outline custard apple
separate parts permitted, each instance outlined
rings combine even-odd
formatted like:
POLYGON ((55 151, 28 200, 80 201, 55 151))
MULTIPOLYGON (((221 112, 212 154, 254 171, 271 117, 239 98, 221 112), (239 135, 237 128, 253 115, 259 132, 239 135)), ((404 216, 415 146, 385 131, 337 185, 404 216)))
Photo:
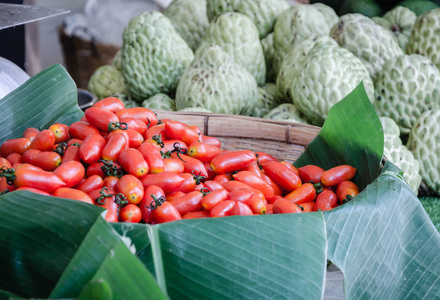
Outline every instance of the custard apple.
POLYGON ((169 111, 175 111, 176 109, 175 100, 168 96, 167 94, 159 93, 143 101, 141 106, 150 109, 154 110, 155 109, 169 111))
POLYGON ((423 181, 435 194, 440 195, 440 148, 439 144, 440 138, 440 109, 432 109, 434 110, 429 110, 422 113, 412 128, 409 135, 408 141, 406 146, 414 155, 414 156, 420 165, 420 173, 423 181))
MULTIPOLYGON (((359 59, 346 49, 331 43, 324 43, 321 45, 317 45, 308 52, 302 64, 299 64, 297 71, 288 76, 282 77, 280 72, 280 80, 286 81, 280 85, 286 87, 286 95, 312 125, 322 126, 332 105, 343 99, 349 93, 362 81, 366 92, 371 102, 373 102, 374 96, 374 90, 373 83, 365 66, 359 59)), ((283 64, 289 62, 285 59, 283 64)))
POLYGON ((120 71, 115 67, 111 65, 104 65, 96 69, 89 80, 88 85, 88 90, 97 97, 98 100, 111 96, 116 93, 121 92, 125 92, 126 88, 124 84, 124 80, 122 75, 120 71))
POLYGON ((266 37, 273 29, 274 24, 277 18, 282 12, 290 7, 288 1, 284 0, 261 0, 257 1, 253 0, 207 0, 208 19, 211 21, 219 14, 227 12, 238 12, 246 15, 251 18, 256 26, 259 33, 260 39, 266 37))
POLYGON ((399 129, 396 123, 391 119, 387 117, 379 117, 384 130, 384 150, 383 154, 387 159, 398 167, 403 171, 403 177, 416 195, 421 184, 420 167, 419 161, 416 160, 412 152, 408 150, 406 146, 402 144, 400 137, 399 129))
POLYGON ((284 103, 279 105, 271 110, 265 115, 262 117, 265 119, 269 119, 286 121, 302 123, 307 124, 307 120, 305 119, 303 115, 293 104, 289 103, 284 103))
POLYGON ((222 13, 213 19, 207 29, 201 41, 201 45, 206 44, 215 44, 221 46, 225 51, 229 55, 233 58, 236 63, 241 65, 253 75, 259 85, 265 84, 266 75, 266 68, 263 50, 256 26, 248 16, 238 13, 222 13))
POLYGON ((374 79, 376 75, 381 69, 385 61, 394 57, 404 54, 392 32, 377 24, 369 18, 357 13, 343 15, 339 18, 339 22, 332 28, 330 36, 336 40, 340 46, 350 51, 359 58, 366 66, 369 71, 370 76, 374 79))
POLYGON ((419 54, 425 56, 431 60, 439 69, 440 67, 440 33, 439 35, 440 27, 440 8, 436 8, 421 15, 417 19, 413 26, 406 48, 406 52, 409 54, 419 54))
POLYGON ((136 101, 132 100, 130 96, 128 94, 119 92, 113 95, 112 96, 117 98, 121 100, 124 104, 125 108, 138 107, 139 105, 140 104, 136 101))
POLYGON ((196 50, 203 35, 204 35, 205 31, 209 24, 207 13, 207 7, 206 0, 173 0, 170 4, 164 11, 163 14, 169 18, 175 29, 187 43, 194 52, 196 50))
POLYGON ((284 58, 279 70, 276 80, 277 87, 280 94, 287 101, 291 102, 293 98, 288 96, 288 90, 292 83, 295 73, 297 73, 301 66, 305 61, 310 50, 316 46, 327 45, 325 44, 337 46, 337 42, 328 36, 313 33, 296 42, 284 58))
POLYGON ((169 94, 174 92, 180 77, 185 69, 189 66, 194 57, 193 51, 175 30, 169 19, 159 12, 153 11, 145 12, 131 19, 128 25, 123 32, 122 57, 122 73, 128 91, 135 100, 142 101, 158 93, 164 93, 169 94))
POLYGON ((427 58, 416 54, 410 55, 403 55, 390 59, 384 64, 375 81, 375 96, 376 100, 374 104, 379 115, 392 118, 399 126, 400 130, 403 135, 407 135, 419 116, 425 111, 434 108, 440 107, 440 72, 436 66, 427 58))
POLYGON ((112 63, 113 66, 116 67, 117 70, 121 72, 122 70, 122 57, 121 50, 118 50, 113 58, 112 63))
POLYGON ((331 28, 338 22, 338 17, 334 10, 330 7, 320 3, 316 3, 312 4, 297 4, 286 10, 280 15, 276 21, 274 28, 274 48, 276 52, 274 66, 275 74, 278 74, 279 68, 284 57, 296 41, 301 40, 305 37, 313 33, 316 33, 322 35, 329 35, 331 28))
POLYGON ((372 18, 373 21, 378 24, 387 29, 391 30, 397 39, 399 46, 404 50, 406 49, 406 45, 408 41, 411 31, 412 27, 415 22, 417 17, 415 13, 409 9, 401 6, 397 6, 385 13, 382 17, 372 18))
POLYGON ((195 54, 194 62, 184 72, 179 82, 176 93, 176 107, 178 111, 188 107, 202 108, 216 113, 239 114, 249 114, 257 104, 258 94, 257 84, 254 77, 242 66, 233 62, 226 52, 220 46, 212 44, 206 44, 198 49, 195 54))

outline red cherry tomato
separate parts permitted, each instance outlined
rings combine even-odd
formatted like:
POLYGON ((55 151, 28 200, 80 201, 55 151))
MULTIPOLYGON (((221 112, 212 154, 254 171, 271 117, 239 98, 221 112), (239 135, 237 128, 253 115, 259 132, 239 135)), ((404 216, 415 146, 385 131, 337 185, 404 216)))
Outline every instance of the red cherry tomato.
POLYGON ((288 200, 282 198, 278 198, 273 204, 273 208, 272 209, 274 214, 293 213, 301 213, 302 211, 300 207, 296 204, 288 200))
POLYGON ((95 203, 94 202, 90 196, 86 193, 80 190, 71 188, 63 187, 61 187, 54 191, 53 196, 57 197, 66 198, 83 202, 88 203, 93 205, 95 203))
POLYGON ((209 144, 221 148, 221 144, 220 140, 214 137, 201 134, 200 137, 200 141, 206 144, 209 144))
POLYGON ((22 158, 23 163, 29 163, 39 167, 46 171, 52 171, 60 165, 62 160, 60 155, 58 153, 51 151, 42 151, 34 149, 30 149, 23 153, 22 158))
POLYGON ((32 141, 26 138, 18 138, 14 139, 6 140, 0 147, 0 153, 2 157, 6 157, 12 153, 17 153, 21 155, 27 150, 29 149, 31 142, 32 141))
POLYGON ((301 184, 301 180, 299 176, 293 171, 283 164, 277 161, 271 161, 263 164, 263 168, 266 175, 270 177, 275 183, 283 189, 288 192, 292 191, 298 188, 301 184))
POLYGON ((59 123, 56 123, 49 126, 48 130, 52 131, 55 137, 55 143, 67 142, 68 141, 70 137, 69 132, 69 128, 67 125, 59 123))
POLYGON ((273 198, 274 194, 274 190, 272 186, 261 178, 254 174, 249 171, 241 171, 233 175, 234 179, 241 182, 245 183, 251 187, 261 191, 266 199, 270 199, 273 198))
POLYGON ((344 181, 340 183, 339 183, 336 189, 336 193, 338 200, 339 203, 342 204, 347 202, 359 194, 359 189, 357 185, 353 182, 349 181, 344 181))
POLYGON ((162 171, 166 172, 170 172, 178 174, 180 174, 184 172, 184 167, 183 163, 180 159, 168 158, 164 158, 163 160, 164 170, 162 171))
POLYGON ((211 180, 209 180, 204 182, 204 186, 210 191, 212 191, 220 189, 224 189, 221 183, 211 180))
POLYGON ((315 204, 313 210, 315 211, 322 210, 320 211, 325 211, 333 209, 337 204, 337 197, 335 193, 328 189, 324 189, 316 198, 315 204))
POLYGON ((20 154, 16 153, 12 153, 10 154, 5 158, 11 163, 9 164, 14 165, 16 163, 22 163, 22 156, 20 154))
POLYGON ((199 133, 191 128, 191 127, 181 122, 177 121, 170 121, 165 124, 165 132, 169 139, 179 139, 181 140, 188 145, 199 140, 199 133))
POLYGON ((106 176, 103 181, 103 186, 109 188, 107 189, 115 190, 115 192, 118 188, 117 187, 119 179, 119 177, 115 176, 106 176))
POLYGON ((229 216, 232 214, 232 210, 235 205, 236 202, 232 200, 225 200, 223 201, 210 210, 210 217, 222 217, 229 216))
POLYGON ((242 187, 244 188, 240 188, 230 191, 227 197, 228 200, 233 200, 233 201, 245 203, 246 205, 250 205, 250 203, 252 196, 256 194, 254 189, 248 188, 242 187))
POLYGON ((15 179, 13 180, 14 186, 19 187, 27 187, 36 188, 44 191, 49 193, 53 193, 57 189, 66 185, 56 174, 42 170, 33 169, 24 167, 15 169, 15 179))
POLYGON ((332 168, 322 173, 321 178, 321 183, 328 187, 337 185, 343 181, 347 181, 352 179, 355 175, 357 169, 349 165, 341 165, 332 168))
POLYGON ((300 174, 298 170, 294 165, 287 161, 281 161, 281 163, 288 167, 291 170, 296 174, 299 176, 300 176, 300 174))
POLYGON ((274 161, 278 162, 278 159, 271 155, 265 152, 257 151, 259 152, 255 152, 255 156, 257 157, 257 163, 260 165, 262 165, 268 162, 274 161))
POLYGON ((26 187, 18 187, 20 188, 16 188, 15 191, 19 191, 24 190, 34 193, 47 196, 51 196, 51 194, 49 193, 36 188, 26 187))
POLYGON ((248 165, 245 169, 242 170, 247 171, 248 171, 259 177, 262 177, 263 173, 262 173, 258 164, 256 161, 253 161, 252 163, 248 165))
POLYGON ((118 162, 125 171, 130 174, 140 178, 146 175, 149 171, 149 167, 142 154, 139 150, 132 148, 129 148, 122 150, 119 156, 118 162))
POLYGON ((164 168, 164 161, 162 157, 162 155, 159 149, 153 145, 148 143, 142 143, 137 149, 143 156, 149 167, 149 173, 159 173, 165 171, 164 168))
POLYGON ((199 160, 204 163, 211 162, 212 159, 216 156, 222 153, 222 149, 220 147, 201 142, 194 142, 190 144, 189 143, 188 151, 188 155, 199 160))
POLYGON ((102 131, 108 132, 111 131, 113 125, 119 123, 119 119, 116 115, 115 113, 95 107, 91 107, 89 108, 88 108, 84 111, 87 122, 94 126, 98 129, 102 131))
MULTIPOLYGON (((0 192, 5 192, 6 190, 11 191, 15 190, 15 186, 11 185, 7 183, 8 179, 4 177, 0 178, 0 192)), ((2 169, 6 168, 8 169, 12 168, 12 164, 6 158, 0 157, 0 168, 2 169)))
POLYGON ((179 176, 179 174, 166 172, 159 173, 153 174, 148 174, 141 178, 141 181, 145 189, 146 188, 151 185, 155 185, 159 187, 164 191, 165 195, 171 194, 179 189, 185 179, 179 176))
POLYGON ((308 165, 298 168, 299 174, 302 181, 303 182, 312 182, 316 184, 321 182, 321 176, 324 171, 322 168, 315 165, 308 165))
POLYGON ((251 208, 247 205, 241 202, 235 202, 235 204, 232 209, 231 211, 231 215, 252 215, 254 214, 251 208))
POLYGON ((62 157, 62 164, 69 161, 77 161, 79 162, 81 160, 79 154, 79 146, 78 146, 74 144, 69 146, 68 146, 64 152, 63 156, 62 157))
POLYGON ((174 192, 170 194, 166 195, 166 200, 171 202, 176 199, 185 195, 187 194, 180 191, 175 191, 177 192, 174 192))
POLYGON ((119 119, 127 118, 128 117, 140 120, 142 121, 149 127, 156 125, 158 121, 156 114, 152 111, 146 108, 140 107, 133 107, 131 108, 127 108, 117 111, 116 114, 117 115, 119 119))
POLYGON ((106 160, 117 161, 119 157, 119 155, 124 149, 128 148, 128 143, 126 135, 122 133, 118 133, 111 136, 109 136, 109 138, 107 142, 102 151, 102 159, 106 160))
POLYGON ((183 163, 184 168, 184 172, 204 177, 206 179, 208 176, 208 174, 204 164, 199 160, 197 159, 184 154, 171 153, 171 158, 176 159, 180 159, 183 163))
POLYGON ((119 119, 121 124, 126 124, 128 129, 134 130, 138 132, 145 138, 145 134, 147 131, 147 126, 143 121, 136 119, 128 117, 126 118, 119 119))
POLYGON ((155 136, 159 137, 160 136, 161 141, 169 139, 166 135, 165 130, 165 124, 163 123, 160 124, 159 124, 152 126, 149 127, 144 135, 145 139, 146 140, 151 139, 155 136))
POLYGON ((163 143, 161 151, 164 153, 174 150, 177 147, 184 151, 188 149, 188 147, 183 141, 175 139, 169 139, 167 140, 163 140, 162 139, 163 143))
POLYGON ((89 165, 86 170, 86 177, 90 177, 94 175, 98 175, 99 176, 103 179, 107 176, 106 175, 102 169, 102 164, 101 162, 97 162, 89 165))
POLYGON ((23 138, 28 138, 26 139, 32 140, 40 131, 39 129, 31 127, 30 127, 26 129, 25 130, 22 135, 23 138))
POLYGON ((85 169, 83 165, 79 162, 75 161, 69 161, 57 167, 53 172, 55 174, 66 184, 65 187, 69 188, 77 185, 84 179, 85 173, 85 169))
POLYGON ((103 149, 107 141, 99 134, 89 134, 84 140, 79 149, 79 155, 82 161, 88 164, 97 163, 101 158, 103 149))
POLYGON ((299 204, 308 202, 315 201, 316 195, 316 190, 313 184, 309 183, 304 183, 303 185, 286 195, 284 197, 285 199, 290 201, 295 204, 299 204))
POLYGON ((100 132, 96 127, 85 121, 78 121, 73 123, 72 123, 69 128, 69 134, 72 138, 76 139, 83 140, 89 135, 94 134, 100 134, 100 132))
POLYGON ((267 208, 267 201, 264 199, 263 199, 256 194, 255 194, 251 196, 249 206, 255 215, 256 214, 266 214, 267 208))
POLYGON ((229 193, 225 190, 225 189, 221 188, 217 189, 205 194, 201 202, 203 209, 209 211, 214 207, 223 201, 227 199, 229 193))
POLYGON ((134 223, 139 223, 142 219, 142 214, 141 209, 136 205, 130 203, 126 205, 121 209, 119 214, 120 218, 123 222, 134 223))
POLYGON ((89 194, 92 190, 101 189, 103 186, 104 182, 102 178, 98 175, 92 175, 79 183, 79 184, 74 187, 77 189, 83 191, 89 194))
POLYGON ((94 103, 92 107, 98 108, 104 110, 109 111, 114 113, 125 108, 123 101, 118 98, 114 97, 109 97, 102 99, 94 103))
POLYGON ((50 130, 46 129, 47 130, 43 130, 36 135, 29 146, 29 149, 36 149, 42 151, 50 151, 52 150, 56 140, 55 137, 54 133, 50 130))
POLYGON ((154 220, 158 223, 162 223, 179 220, 182 219, 181 215, 172 203, 167 201, 163 201, 163 202, 158 199, 155 199, 156 203, 153 210, 153 214, 154 220))
POLYGON ((119 206, 115 201, 115 193, 114 191, 103 188, 101 189, 97 189, 93 190, 88 193, 96 205, 105 208, 107 211, 104 219, 108 222, 118 222, 119 218, 118 216, 119 206))
POLYGON ((251 163, 256 160, 256 156, 252 151, 248 150, 240 150, 236 151, 232 151, 224 152, 222 154, 218 155, 212 159, 211 164, 212 170, 217 174, 229 173, 230 172, 242 170, 248 166, 251 163))
POLYGON ((131 129, 127 129, 126 131, 129 137, 129 147, 134 148, 138 148, 144 141, 144 137, 138 131, 131 129))
POLYGON ((299 204, 297 205, 301 208, 302 212, 312 212, 315 204, 314 200, 313 202, 308 202, 299 204))
POLYGON ((190 212, 198 211, 202 209, 202 204, 201 202, 203 198, 203 194, 199 191, 193 191, 176 199, 172 201, 170 201, 182 216, 187 213, 190 212))
POLYGON ((146 223, 152 223, 154 220, 153 215, 153 211, 152 207, 154 207, 155 203, 154 199, 158 199, 166 197, 164 191, 158 186, 154 185, 150 185, 144 189, 144 195, 141 201, 138 205, 141 210, 142 216, 142 220, 146 223))
POLYGON ((196 211, 194 212, 189 212, 182 216, 182 219, 192 219, 209 218, 210 216, 210 215, 208 211, 196 211))
POLYGON ((117 182, 117 190, 118 192, 123 194, 131 204, 138 204, 142 199, 144 195, 144 188, 141 181, 136 177, 130 174, 126 174, 121 177, 117 182))

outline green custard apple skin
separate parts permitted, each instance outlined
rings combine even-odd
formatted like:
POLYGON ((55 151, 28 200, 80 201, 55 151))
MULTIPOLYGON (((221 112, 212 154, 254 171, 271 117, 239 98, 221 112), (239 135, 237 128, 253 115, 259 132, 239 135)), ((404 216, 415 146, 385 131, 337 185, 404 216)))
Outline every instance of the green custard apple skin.
POLYGON ((169 19, 159 12, 151 11, 153 12, 145 12, 131 19, 129 23, 123 32, 122 57, 122 72, 127 89, 130 94, 135 100, 142 101, 158 93, 172 94, 175 90, 178 82, 183 72, 189 65, 194 57, 193 51, 175 30, 169 19))
POLYGON ((252 75, 242 66, 233 62, 232 58, 219 46, 214 44, 207 44, 197 50, 195 54, 195 58, 191 66, 186 69, 179 82, 176 93, 176 109, 181 110, 189 107, 206 109, 215 113, 238 114, 250 115, 257 104, 258 96, 257 83, 252 75))
POLYGON ((265 59, 266 69, 266 82, 270 82, 274 83, 276 80, 276 75, 274 67, 275 62, 276 58, 276 55, 274 47, 273 42, 274 33, 272 31, 271 33, 261 40, 261 42, 265 59))
POLYGON ((277 95, 274 95, 270 94, 267 90, 262 88, 263 87, 258 87, 258 98, 257 103, 253 111, 252 113, 251 111, 251 116, 262 118, 265 115, 272 109, 277 105, 275 98, 273 98, 277 95))
POLYGON ((284 58, 280 66, 278 74, 276 79, 276 83, 279 93, 287 102, 291 102, 292 98, 288 96, 288 90, 292 84, 294 79, 295 74, 299 71, 301 66, 306 59, 309 52, 315 47, 323 45, 332 45, 337 46, 336 41, 330 37, 326 35, 321 35, 315 33, 305 37, 300 41, 296 42, 284 58))
POLYGON ((207 5, 206 0, 174 0, 163 12, 164 15, 169 18, 175 29, 187 43, 194 52, 197 49, 201 39, 204 35, 205 31, 209 24, 207 13, 207 5))
POLYGON ((440 109, 433 109, 433 110, 424 111, 412 128, 409 135, 408 141, 406 145, 408 149, 412 152, 420 164, 420 173, 423 181, 436 195, 440 196, 440 142, 440 109))
POLYGON ((403 177, 416 195, 417 195, 421 182, 420 167, 419 161, 415 159, 413 153, 408 150, 406 146, 402 144, 402 140, 400 138, 400 133, 398 125, 394 121, 393 119, 386 117, 380 117, 384 132, 384 150, 383 155, 390 161, 403 171, 403 177))
POLYGON ((156 110, 175 111, 176 109, 175 100, 170 97, 167 94, 159 93, 143 101, 141 105, 143 107, 153 110, 158 109, 156 110))
POLYGON ((293 74, 290 78, 285 78, 291 83, 284 83, 287 91, 286 95, 312 125, 322 126, 332 105, 340 101, 356 87, 362 81, 366 92, 371 102, 374 100, 374 88, 372 80, 365 65, 355 56, 347 50, 334 44, 329 43, 313 47, 308 53, 303 63, 298 67, 298 71, 293 74))
POLYGON ((403 55, 390 59, 384 64, 375 81, 375 107, 379 115, 392 118, 398 125, 402 134, 407 135, 418 118, 424 111, 440 107, 440 71, 428 58, 415 54, 410 55, 403 55))
POLYGON ((415 13, 409 9, 401 6, 397 6, 385 13, 382 17, 376 18, 372 18, 373 21, 387 29, 391 30, 395 36, 397 40, 400 47, 404 50, 406 49, 406 45, 410 36, 412 27, 415 22, 417 17, 415 13))
POLYGON ((278 74, 279 68, 285 55, 287 54, 296 41, 300 41, 305 37, 314 33, 322 35, 329 35, 331 28, 338 22, 338 17, 334 10, 330 7, 320 3, 310 4, 297 4, 284 11, 278 18, 274 26, 274 40, 273 42, 276 53, 273 67, 275 74, 278 74))
POLYGON ((206 44, 215 44, 221 46, 225 51, 229 55, 234 59, 235 63, 239 64, 245 68, 248 72, 252 74, 260 86, 266 82, 266 65, 263 50, 256 26, 248 16, 238 13, 223 13, 216 16, 211 22, 206 31, 204 36, 201 41, 201 45, 206 44))
POLYGON ((439 35, 440 27, 440 8, 436 8, 425 13, 417 17, 412 29, 406 48, 406 54, 419 54, 425 56, 431 60, 439 69, 440 67, 440 33, 439 35))
POLYGON ((343 15, 339 18, 339 22, 332 28, 330 36, 336 40, 340 46, 348 50, 358 57, 366 66, 369 71, 371 77, 374 79, 376 75, 381 69, 383 64, 390 58, 404 54, 392 32, 375 23, 374 21, 367 17, 357 13, 343 15))
POLYGON ((219 14, 227 12, 238 12, 246 15, 251 18, 256 26, 259 33, 260 39, 266 37, 269 33, 273 31, 273 27, 276 20, 282 12, 290 7, 290 4, 285 0, 261 0, 257 1, 253 0, 207 0, 208 19, 211 21, 219 14))
POLYGON ((304 116, 302 114, 293 104, 289 103, 282 103, 271 110, 265 115, 262 117, 265 119, 269 119, 285 121, 301 123, 307 124, 308 123, 304 116))
POLYGON ((88 90, 97 97, 98 100, 111 96, 116 93, 124 93, 126 89, 123 77, 121 73, 115 66, 111 65, 104 65, 96 69, 92 75, 88 83, 88 90))
POLYGON ((116 67, 117 70, 121 72, 122 70, 122 55, 121 50, 118 50, 113 58, 112 63, 113 66, 116 67))

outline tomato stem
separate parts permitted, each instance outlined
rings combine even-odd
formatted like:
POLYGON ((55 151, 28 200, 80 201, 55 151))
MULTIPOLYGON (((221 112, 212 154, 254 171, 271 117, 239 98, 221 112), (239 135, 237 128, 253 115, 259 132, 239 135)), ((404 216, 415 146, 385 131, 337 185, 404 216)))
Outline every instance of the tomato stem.
POLYGON ((16 178, 15 173, 15 169, 13 168, 7 168, 6 166, 2 166, 0 169, 0 178, 6 178, 8 186, 9 185, 13 185, 13 182, 16 178))
POLYGON ((205 196, 210 193, 212 192, 206 187, 204 187, 200 189, 200 191, 203 195, 204 196, 205 196))
POLYGON ((202 179, 204 179, 207 177, 202 175, 201 176, 201 172, 200 170, 199 174, 195 174, 194 170, 192 170, 191 173, 193 177, 196 182, 196 185, 200 184, 202 179))
POLYGON ((61 156, 63 156, 67 148, 67 144, 66 142, 62 142, 57 145, 57 146, 53 151, 57 153, 61 156))
POLYGON ((109 122, 107 129, 108 127, 109 132, 119 129, 123 130, 127 130, 128 128, 128 124, 125 122, 111 122, 110 124, 109 122))
POLYGON ((101 165, 101 169, 107 177, 108 176, 114 176, 120 178, 124 175, 124 173, 121 167, 118 166, 113 162, 114 161, 101 159, 100 161, 99 159, 99 164, 101 165))
POLYGON ((151 201, 150 206, 146 205, 144 206, 150 209, 155 209, 159 206, 164 202, 166 201, 165 197, 163 196, 162 196, 158 198, 153 194, 151 194, 151 196, 153 199, 153 201, 151 201))
POLYGON ((103 187, 100 192, 101 197, 96 198, 95 202, 101 205, 104 205, 106 202, 106 198, 108 198, 114 196, 114 194, 110 194, 108 189, 107 187, 103 187))
POLYGON ((308 182, 311 183, 314 187, 316 191, 317 194, 321 193, 323 190, 323 188, 321 184, 320 183, 316 183, 312 180, 308 182))
POLYGON ((163 143, 161 134, 157 135, 153 135, 152 137, 153 142, 154 140, 162 149, 164 146, 164 141, 163 143))

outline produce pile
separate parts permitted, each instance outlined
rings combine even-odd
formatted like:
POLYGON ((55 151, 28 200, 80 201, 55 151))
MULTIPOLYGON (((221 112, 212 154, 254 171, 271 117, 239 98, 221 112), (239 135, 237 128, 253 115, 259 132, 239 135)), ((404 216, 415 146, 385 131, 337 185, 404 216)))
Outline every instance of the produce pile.
POLYGON ((144 107, 125 108, 124 103, 118 98, 111 97, 102 99, 86 110, 81 120, 68 125, 56 123, 41 131, 32 127, 26 129, 21 138, 6 140, 0 147, 0 193, 5 193, 16 190, 26 190, 36 193, 81 201, 107 208, 105 219, 110 222, 160 223, 182 219, 280 213, 295 213, 330 210, 350 200, 360 192, 357 186, 352 180, 356 173, 356 168, 346 165, 337 166, 326 171, 318 166, 308 165, 298 168, 286 161, 281 162, 267 153, 248 150, 227 151, 222 149, 220 141, 216 138, 202 134, 199 128, 178 121, 166 119, 158 120, 154 112, 144 107))
POLYGON ((89 89, 100 99, 110 96, 121 98, 127 107, 140 106, 152 109, 226 113, 299 122, 322 126, 331 107, 342 99, 362 81, 368 96, 377 113, 387 125, 399 130, 392 135, 386 135, 384 155, 404 172, 404 177, 416 194, 440 195, 438 159, 426 159, 425 152, 438 157, 436 143, 426 142, 438 139, 436 118, 428 117, 420 118, 424 112, 434 116, 440 108, 440 79, 437 32, 440 28, 440 10, 433 2, 423 1, 387 2, 384 9, 368 15, 368 1, 347 1, 338 5, 332 1, 321 3, 289 5, 286 0, 262 1, 257 5, 252 1, 200 0, 175 0, 162 12, 144 12, 133 18, 123 32, 123 44, 112 64, 97 69, 89 82, 89 89))

